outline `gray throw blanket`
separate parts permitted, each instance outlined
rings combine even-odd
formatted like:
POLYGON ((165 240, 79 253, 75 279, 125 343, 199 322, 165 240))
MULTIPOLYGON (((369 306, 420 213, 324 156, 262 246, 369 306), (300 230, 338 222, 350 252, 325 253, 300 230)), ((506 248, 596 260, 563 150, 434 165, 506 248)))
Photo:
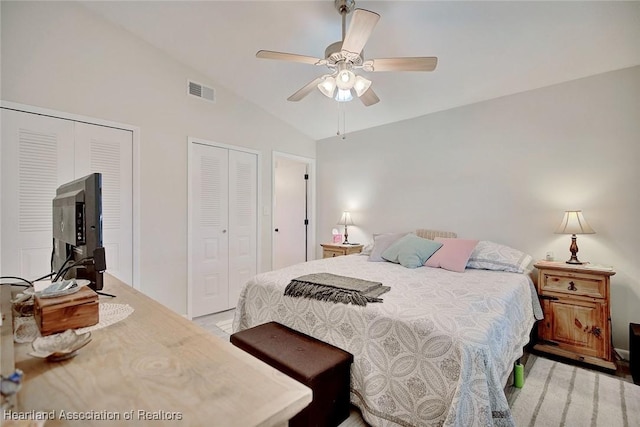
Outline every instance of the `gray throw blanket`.
POLYGON ((315 273, 298 277, 294 279, 287 285, 284 295, 294 297, 301 297, 326 301, 364 306, 369 302, 381 302, 383 301, 379 296, 390 290, 390 286, 383 286, 382 283, 369 281, 361 279, 336 275, 329 273, 315 273))

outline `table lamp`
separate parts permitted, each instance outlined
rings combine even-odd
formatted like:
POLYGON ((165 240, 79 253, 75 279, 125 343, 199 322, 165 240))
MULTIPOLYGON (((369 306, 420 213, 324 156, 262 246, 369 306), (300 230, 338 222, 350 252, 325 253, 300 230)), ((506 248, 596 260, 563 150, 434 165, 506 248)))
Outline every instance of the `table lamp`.
POLYGON ((571 257, 566 263, 580 265, 585 263, 579 261, 577 257, 578 248, 576 234, 594 234, 595 232, 589 225, 584 218, 581 210, 577 210, 573 211, 565 211, 563 218, 560 224, 556 229, 554 233, 559 234, 572 234, 570 249, 571 257))
POLYGON ((348 242, 348 233, 347 226, 350 225, 354 225, 349 212, 348 211, 344 211, 338 223, 338 225, 344 225, 344 239, 343 244, 347 245, 351 243, 348 242))

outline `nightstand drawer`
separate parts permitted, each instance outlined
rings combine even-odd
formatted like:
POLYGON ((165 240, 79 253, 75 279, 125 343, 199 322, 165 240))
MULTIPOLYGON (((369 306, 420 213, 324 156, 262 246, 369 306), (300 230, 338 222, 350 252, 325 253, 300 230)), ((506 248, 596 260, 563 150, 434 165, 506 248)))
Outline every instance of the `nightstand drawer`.
POLYGON ((328 258, 345 255, 345 251, 341 250, 333 250, 325 248, 323 251, 323 258, 328 258))
POLYGON ((607 297, 607 292, 604 279, 600 276, 594 276, 575 274, 553 274, 548 272, 543 275, 543 279, 540 285, 540 291, 544 293, 548 292, 561 293, 578 296, 583 296, 603 299, 607 297))

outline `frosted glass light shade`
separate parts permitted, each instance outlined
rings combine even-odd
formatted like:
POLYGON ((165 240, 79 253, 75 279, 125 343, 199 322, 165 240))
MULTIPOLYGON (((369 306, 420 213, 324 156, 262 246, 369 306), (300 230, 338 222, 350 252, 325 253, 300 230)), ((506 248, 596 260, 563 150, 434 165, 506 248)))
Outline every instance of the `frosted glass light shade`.
POLYGON ((369 80, 365 78, 360 76, 356 76, 356 79, 353 88, 355 90, 358 97, 362 96, 369 88, 370 87, 372 82, 369 80))
POLYGON ((318 89, 326 96, 333 99, 336 88, 336 81, 334 77, 328 75, 324 77, 322 82, 318 84, 318 89))
POLYGON ((351 70, 345 69, 341 69, 336 76, 336 84, 339 89, 345 90, 349 90, 354 87, 356 80, 356 76, 351 70))
POLYGON ((351 95, 351 90, 345 90, 338 88, 335 98, 336 101, 341 102, 347 102, 352 100, 353 98, 352 93, 351 95))

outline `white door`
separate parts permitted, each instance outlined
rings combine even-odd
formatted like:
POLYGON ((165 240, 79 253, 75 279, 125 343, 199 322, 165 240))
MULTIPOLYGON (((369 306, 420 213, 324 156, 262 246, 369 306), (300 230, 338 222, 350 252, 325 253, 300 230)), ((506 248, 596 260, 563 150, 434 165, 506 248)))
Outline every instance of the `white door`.
POLYGON ((283 268, 298 263, 305 262, 308 255, 304 250, 308 240, 308 236, 305 224, 308 203, 307 186, 308 180, 304 178, 308 173, 308 165, 304 162, 279 156, 274 163, 274 242, 273 269, 283 268))
POLYGON ((106 248, 107 271, 129 284, 133 282, 132 255, 132 171, 133 139, 131 131, 111 128, 41 115, 2 109, 2 275, 18 275, 31 280, 49 273, 52 247, 52 225, 51 207, 56 188, 60 185, 93 172, 101 172, 103 176, 103 229, 106 248))
POLYGON ((191 147, 190 178, 190 263, 192 290, 192 311, 191 316, 195 317, 228 309, 228 263, 229 243, 228 220, 228 149, 193 143, 191 147))
POLYGON ((226 310, 235 307, 241 288, 248 279, 257 273, 257 154, 191 141, 189 156, 189 244, 189 316, 196 317, 226 310))
POLYGON ((2 109, 0 119, 2 123, 2 221, 1 225, 2 231, 2 275, 22 277, 32 281, 51 272, 52 234, 52 202, 58 185, 74 179, 74 157, 68 153, 73 153, 74 129, 73 122, 42 116, 2 109))
POLYGON ((132 132, 124 130, 75 122, 75 133, 76 177, 81 177, 96 172, 102 173, 103 245, 105 249, 107 272, 128 284, 132 284, 133 277, 132 206, 133 197, 132 164, 132 132))
POLYGON ((252 153, 229 150, 229 282, 228 309, 236 306, 240 292, 244 284, 257 273, 257 155, 252 153))

